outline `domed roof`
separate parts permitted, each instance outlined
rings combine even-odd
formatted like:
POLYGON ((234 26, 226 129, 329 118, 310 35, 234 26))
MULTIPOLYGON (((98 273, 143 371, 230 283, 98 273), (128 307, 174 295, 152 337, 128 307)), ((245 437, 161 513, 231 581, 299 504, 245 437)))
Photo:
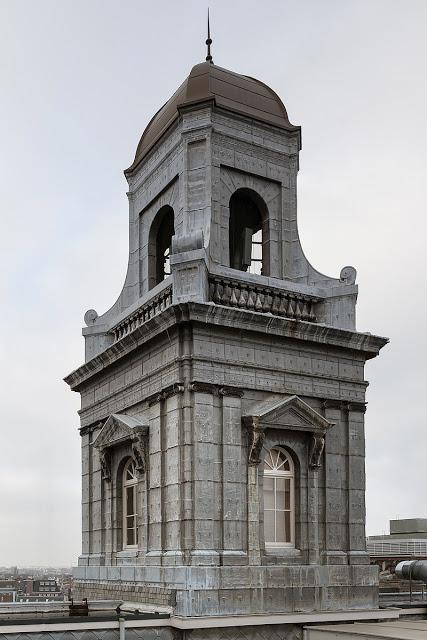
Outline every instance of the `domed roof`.
POLYGON ((180 108, 186 106, 211 100, 219 107, 289 130, 300 130, 289 122, 286 109, 280 98, 270 87, 255 79, 232 72, 208 62, 204 62, 193 67, 189 75, 173 95, 154 116, 147 126, 139 142, 133 164, 126 172, 131 172, 163 134, 178 117, 180 108))

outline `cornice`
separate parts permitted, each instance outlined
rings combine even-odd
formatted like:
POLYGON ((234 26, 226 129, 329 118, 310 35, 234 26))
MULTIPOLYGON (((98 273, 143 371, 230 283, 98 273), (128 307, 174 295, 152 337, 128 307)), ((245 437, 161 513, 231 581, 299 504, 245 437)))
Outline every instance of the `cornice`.
POLYGON ((206 303, 190 302, 171 305, 161 312, 87 362, 64 378, 65 382, 76 392, 86 382, 158 335, 175 326, 187 322, 194 322, 206 325, 214 325, 240 331, 254 332, 307 343, 320 344, 336 347, 348 351, 355 351, 363 354, 366 360, 377 356, 381 348, 387 344, 388 339, 370 334, 357 332, 299 320, 294 320, 272 315, 206 303))
POLYGON ((230 327, 239 330, 251 331, 309 342, 334 346, 347 350, 362 352, 366 355, 366 359, 372 358, 379 354, 380 349, 388 343, 388 338, 377 336, 371 334, 342 329, 323 324, 291 319, 218 305, 208 305, 191 301, 188 305, 188 314, 191 321, 230 327))
POLYGON ((113 344, 66 376, 64 380, 74 391, 78 391, 83 384, 94 376, 100 373, 151 339, 177 324, 176 315, 176 305, 171 305, 161 313, 148 320, 139 327, 113 344))

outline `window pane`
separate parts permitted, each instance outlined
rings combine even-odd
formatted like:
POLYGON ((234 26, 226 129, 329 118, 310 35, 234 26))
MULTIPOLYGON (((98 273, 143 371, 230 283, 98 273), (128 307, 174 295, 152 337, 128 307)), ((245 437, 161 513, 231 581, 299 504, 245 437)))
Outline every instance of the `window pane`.
POLYGON ((167 247, 167 248, 164 253, 164 276, 165 278, 169 275, 171 274, 170 265, 170 247, 167 247))
POLYGON ((264 477, 264 509, 274 509, 274 478, 264 477))
POLYGON ((262 265, 262 263, 260 262, 252 262, 249 271, 250 273, 258 275, 261 275, 262 265))
POLYGON ((126 514, 129 515, 133 515, 134 513, 134 487, 127 487, 126 490, 126 514))
POLYGON ((272 458, 274 463, 274 467, 277 468, 277 467, 280 463, 281 454, 280 450, 276 449, 273 449, 272 452, 272 458))
POLYGON ((264 528, 265 542, 275 542, 274 529, 274 511, 264 511, 264 528))
POLYGON ((131 462, 128 466, 126 472, 126 481, 131 481, 135 479, 135 470, 133 462, 131 462))
POLYGON ((273 460, 272 457, 272 450, 270 450, 267 455, 265 461, 266 459, 266 464, 271 468, 275 467, 274 466, 273 460))
POLYGON ((289 511, 288 511, 286 512, 285 513, 285 524, 286 542, 291 542, 292 538, 291 533, 291 515, 289 511))
POLYGON ((252 259, 256 259, 261 260, 262 258, 262 245, 260 244, 253 244, 252 247, 252 259))
POLYGON ((288 540, 286 539, 285 530, 285 512, 281 511, 277 511, 276 514, 276 542, 287 542, 288 540))
POLYGON ((280 469, 280 471, 289 471, 290 469, 289 462, 286 456, 281 452, 280 458, 278 462, 278 469, 280 469))
POLYGON ((285 479, 283 478, 276 478, 276 508, 279 509, 285 509, 285 479))
POLYGON ((285 491, 285 503, 284 507, 289 510, 291 507, 291 480, 286 478, 285 482, 286 486, 285 491))
POLYGON ((133 545, 135 544, 135 540, 134 533, 135 533, 133 528, 129 529, 127 529, 127 545, 133 545))

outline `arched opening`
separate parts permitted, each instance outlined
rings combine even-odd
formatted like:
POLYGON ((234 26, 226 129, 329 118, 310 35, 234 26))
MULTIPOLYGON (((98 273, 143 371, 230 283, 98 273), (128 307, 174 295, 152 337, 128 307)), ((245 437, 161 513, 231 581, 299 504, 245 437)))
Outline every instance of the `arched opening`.
POLYGON ((264 533, 265 545, 272 547, 295 546, 295 493, 294 485, 295 477, 293 460, 283 448, 275 447, 269 450, 264 460, 263 494, 264 498, 264 533))
POLYGON ((172 239, 175 232, 174 227, 174 211, 169 205, 165 205, 157 213, 151 225, 149 239, 149 287, 150 289, 161 282, 171 274, 170 263, 170 255, 172 239))
POLYGON ((268 212, 265 203, 257 193, 249 189, 240 188, 231 196, 229 206, 230 211, 229 228, 229 245, 230 267, 238 270, 260 275, 269 275, 268 236, 268 212))
POLYGON ((126 463, 123 470, 122 479, 122 501, 123 521, 122 530, 123 548, 134 548, 138 546, 137 507, 137 490, 138 478, 136 468, 136 464, 132 457, 126 463))

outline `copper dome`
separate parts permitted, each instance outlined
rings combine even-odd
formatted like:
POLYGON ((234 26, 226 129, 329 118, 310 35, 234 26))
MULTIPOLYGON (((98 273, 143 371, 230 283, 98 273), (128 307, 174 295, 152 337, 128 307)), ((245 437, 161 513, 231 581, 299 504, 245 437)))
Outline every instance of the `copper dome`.
POLYGON ((207 101, 212 101, 219 107, 242 114, 251 118, 289 130, 300 130, 289 122, 286 109, 278 95, 270 87, 255 79, 241 75, 217 66, 208 62, 204 62, 193 67, 189 75, 173 95, 153 117, 147 126, 138 145, 134 161, 126 172, 131 172, 170 126, 179 117, 179 108, 207 101))

